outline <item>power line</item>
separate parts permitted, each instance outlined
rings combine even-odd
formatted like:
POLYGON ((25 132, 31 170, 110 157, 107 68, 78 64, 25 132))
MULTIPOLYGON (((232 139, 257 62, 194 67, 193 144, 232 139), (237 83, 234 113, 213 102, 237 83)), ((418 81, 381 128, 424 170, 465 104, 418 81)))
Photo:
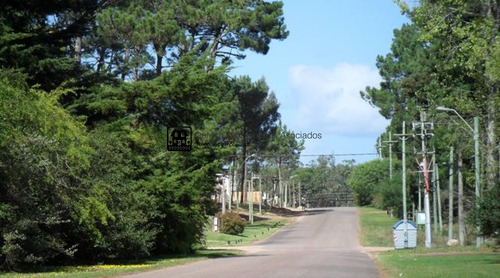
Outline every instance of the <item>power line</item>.
POLYGON ((378 153, 347 153, 345 154, 300 154, 301 158, 303 155, 304 157, 317 156, 367 156, 378 155, 378 153))

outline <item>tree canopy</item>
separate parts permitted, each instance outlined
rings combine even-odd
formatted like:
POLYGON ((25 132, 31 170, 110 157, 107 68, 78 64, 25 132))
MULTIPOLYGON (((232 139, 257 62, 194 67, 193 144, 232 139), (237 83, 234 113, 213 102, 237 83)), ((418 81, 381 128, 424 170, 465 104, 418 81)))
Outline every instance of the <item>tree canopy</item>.
POLYGON ((228 1, 136 0, 108 1, 6 1, 0 11, 0 187, 0 268, 17 270, 34 265, 88 263, 131 258, 141 258, 162 254, 191 252, 195 245, 202 242, 208 216, 215 214, 216 204, 211 197, 215 192, 215 174, 235 156, 240 156, 243 147, 264 152, 275 133, 279 118, 279 102, 263 80, 253 81, 246 77, 230 78, 228 66, 232 58, 243 59, 242 51, 249 50, 266 55, 272 40, 284 40, 288 35, 283 16, 282 3, 256 0, 228 1), (193 132, 191 153, 167 151, 168 128, 189 126, 193 132))
MULTIPOLYGON (((430 152, 434 152, 436 156, 435 162, 438 166, 449 161, 449 147, 453 146, 458 155, 463 158, 463 166, 447 165, 463 174, 466 192, 464 198, 472 203, 477 201, 467 188, 473 187, 475 183, 474 173, 472 117, 479 117, 480 162, 480 187, 486 192, 498 186, 500 173, 499 162, 500 158, 498 136, 499 117, 498 108, 500 104, 498 74, 498 38, 500 22, 500 8, 497 0, 473 1, 453 0, 449 1, 420 1, 415 5, 411 5, 404 1, 396 1, 400 6, 403 13, 407 14, 411 22, 395 30, 391 50, 387 55, 377 57, 376 65, 383 79, 379 88, 368 87, 360 94, 364 99, 379 109, 380 114, 392 122, 380 139, 387 140, 389 132, 393 134, 401 133, 403 120, 407 123, 422 121, 419 114, 425 111, 427 116, 426 121, 433 122, 433 129, 428 135, 430 152), (447 115, 437 110, 439 106, 453 109, 459 113, 465 123, 453 112, 447 115)), ((419 165, 414 162, 420 142, 409 138, 407 146, 408 154, 414 156, 407 161, 407 168, 419 171, 419 165)), ((400 144, 393 150, 399 160, 402 156, 400 144)), ((446 181, 449 177, 442 170, 437 180, 446 181)), ((483 200, 485 207, 495 206, 494 201, 483 200)), ((410 185, 410 195, 417 191, 414 185, 410 185)), ((389 156, 386 149, 380 152, 385 157, 389 156)), ((492 198, 493 194, 484 194, 484 199, 492 198)), ((353 185, 362 178, 352 178, 353 185)), ((484 225, 492 225, 484 221, 484 225)), ((488 226, 491 235, 492 228, 488 226)), ((360 188, 365 184, 358 184, 360 188)))

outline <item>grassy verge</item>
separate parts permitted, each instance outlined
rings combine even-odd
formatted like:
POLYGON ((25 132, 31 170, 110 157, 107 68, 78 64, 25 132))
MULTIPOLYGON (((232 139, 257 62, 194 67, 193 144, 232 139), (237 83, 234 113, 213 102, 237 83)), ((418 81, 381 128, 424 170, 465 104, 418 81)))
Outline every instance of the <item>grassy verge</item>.
MULTIPOLYGON (((497 277, 500 272, 500 253, 495 253, 486 247, 479 249, 472 246, 461 247, 457 246, 453 247, 436 247, 429 249, 422 246, 423 239, 419 230, 418 244, 416 249, 403 250, 393 250, 382 252, 378 252, 374 255, 379 269, 383 277, 493 277, 497 277)), ((360 238, 362 246, 393 246, 392 237, 392 227, 398 219, 388 217, 385 211, 367 207, 362 207, 360 210, 360 238)))
POLYGON ((82 266, 67 266, 41 267, 20 273, 11 272, 5 273, 0 272, 0 277, 32 277, 36 278, 47 277, 69 277, 73 278, 94 277, 108 277, 123 274, 141 271, 145 271, 180 265, 205 259, 239 255, 241 253, 236 250, 199 250, 194 254, 186 256, 175 256, 161 257, 135 261, 128 261, 117 264, 109 264, 82 266))
POLYGON ((458 248, 439 248, 428 250, 393 250, 385 252, 377 253, 375 257, 384 276, 389 277, 486 277, 497 277, 500 270, 500 254, 488 252, 487 250, 475 250, 475 247, 467 248, 458 248))
POLYGON ((239 235, 232 235, 215 232, 209 229, 206 233, 206 247, 212 247, 235 246, 247 245, 253 242, 257 241, 262 240, 269 237, 273 234, 278 230, 288 223, 288 219, 281 219, 277 220, 262 220, 254 222, 254 224, 248 224, 245 228, 244 232, 239 235))
POLYGON ((389 247, 394 246, 393 239, 392 230, 392 226, 399 220, 396 218, 392 218, 387 215, 385 211, 369 207, 360 207, 360 239, 361 245, 366 246, 385 246, 389 247))

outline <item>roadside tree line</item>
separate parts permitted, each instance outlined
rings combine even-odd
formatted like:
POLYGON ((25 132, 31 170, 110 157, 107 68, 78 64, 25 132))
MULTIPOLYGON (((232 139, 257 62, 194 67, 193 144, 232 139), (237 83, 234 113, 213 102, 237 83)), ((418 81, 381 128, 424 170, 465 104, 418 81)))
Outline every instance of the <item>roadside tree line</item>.
MULTIPOLYGON (((429 132, 427 148, 430 162, 432 152, 436 153, 434 162, 439 171, 431 190, 441 192, 442 208, 442 216, 449 216, 448 210, 458 217, 460 244, 467 244, 464 236, 467 218, 471 226, 479 225, 481 234, 499 239, 500 199, 498 193, 500 171, 499 116, 500 56, 498 37, 500 22, 500 7, 498 1, 420 1, 416 6, 402 1, 397 1, 403 13, 407 14, 411 22, 395 30, 391 51, 384 56, 378 56, 376 64, 383 79, 378 88, 370 87, 361 92, 362 97, 379 110, 380 114, 391 121, 385 133, 380 135, 379 141, 389 141, 389 133, 401 135, 403 120, 410 126, 404 133, 415 134, 411 129, 411 122, 421 121, 420 115, 424 110, 428 121, 434 124, 433 129, 429 132), (476 202, 474 193, 475 177, 474 143, 471 129, 473 117, 479 117, 480 163, 480 200, 476 202), (456 110, 467 124, 454 113, 445 113, 438 111, 440 106, 456 110), (450 182, 452 190, 453 196, 448 189, 450 182)), ((380 203, 377 192, 393 187, 393 183, 381 178, 384 174, 382 169, 389 169, 387 159, 361 165, 354 171, 361 171, 350 178, 356 191, 360 204, 380 203)), ((423 187, 418 158, 421 142, 411 135, 406 146, 408 184, 409 204, 418 202, 419 189, 423 187)), ((397 163, 401 163, 402 153, 401 143, 394 143, 392 152, 397 163)), ((392 200, 392 194, 381 201, 383 207, 401 207, 392 200)), ((386 159, 389 155, 389 149, 386 143, 379 153, 386 159)))
POLYGON ((215 213, 216 207, 211 197, 215 190, 215 175, 231 157, 243 158, 249 153, 286 149, 279 140, 279 103, 263 79, 254 82, 248 77, 229 77, 231 59, 244 59, 243 50, 267 54, 271 40, 283 40, 289 35, 283 20, 282 3, 247 0, 237 1, 130 0, 114 1, 80 1, 6 1, 0 12, 0 193, 0 269, 17 269, 36 265, 90 263, 131 258, 139 258, 162 254, 191 252, 195 244, 201 242, 208 215, 215 213), (191 152, 167 152, 167 127, 190 126, 194 132, 191 152))

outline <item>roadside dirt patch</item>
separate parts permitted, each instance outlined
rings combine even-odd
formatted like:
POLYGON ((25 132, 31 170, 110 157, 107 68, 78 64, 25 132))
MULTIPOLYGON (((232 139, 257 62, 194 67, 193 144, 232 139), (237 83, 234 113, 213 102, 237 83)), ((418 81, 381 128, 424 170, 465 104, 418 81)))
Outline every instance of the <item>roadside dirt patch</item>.
POLYGON ((361 246, 360 248, 363 253, 367 254, 370 258, 374 260, 375 258, 375 256, 374 256, 376 252, 383 252, 387 251, 394 250, 394 247, 365 247, 361 246))
MULTIPOLYGON (((269 210, 265 210, 263 209, 264 214, 262 215, 258 213, 258 207, 254 207, 254 221, 267 220, 278 220, 284 218, 292 218, 302 216, 304 215, 304 211, 285 208, 282 208, 274 207, 269 210)), ((248 210, 240 208, 240 212, 239 215, 246 220, 248 220, 248 210)))
POLYGON ((275 207, 271 208, 270 213, 275 214, 282 217, 289 217, 302 216, 304 212, 305 211, 298 210, 294 210, 286 208, 273 208, 275 207))

